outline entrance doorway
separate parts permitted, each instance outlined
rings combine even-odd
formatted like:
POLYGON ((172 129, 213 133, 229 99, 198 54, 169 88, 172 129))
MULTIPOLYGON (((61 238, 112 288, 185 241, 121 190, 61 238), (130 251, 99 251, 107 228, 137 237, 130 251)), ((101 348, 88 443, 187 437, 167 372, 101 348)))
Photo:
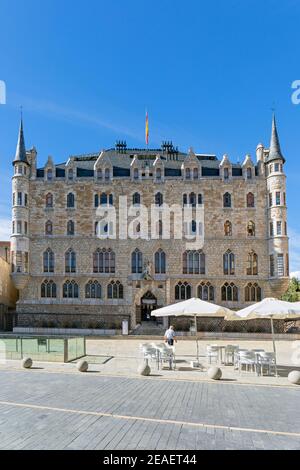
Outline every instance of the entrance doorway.
POLYGON ((156 319, 155 317, 151 316, 151 312, 155 309, 157 308, 157 300, 155 296, 149 291, 148 290, 141 299, 141 320, 144 321, 155 321, 156 319))

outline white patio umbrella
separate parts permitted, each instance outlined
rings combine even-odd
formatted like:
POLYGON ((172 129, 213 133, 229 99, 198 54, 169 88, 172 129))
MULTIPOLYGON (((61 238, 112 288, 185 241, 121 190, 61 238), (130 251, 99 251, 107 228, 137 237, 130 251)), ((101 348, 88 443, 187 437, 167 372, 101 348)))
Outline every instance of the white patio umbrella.
POLYGON ((197 317, 223 317, 234 313, 228 309, 209 302, 204 301, 198 298, 192 298, 187 300, 180 302, 161 308, 152 311, 151 315, 156 317, 185 316, 194 317, 196 330, 195 332, 196 336, 197 354, 197 360, 199 364, 199 347, 197 335, 197 317))
POLYGON ((255 304, 249 306, 232 314, 226 315, 225 320, 244 320, 259 319, 259 318, 271 320, 271 327, 273 347, 275 358, 275 372, 277 376, 276 346, 275 341, 274 327, 273 320, 279 319, 284 320, 295 319, 300 318, 300 302, 288 302, 276 299, 277 298, 264 298, 263 300, 255 304))

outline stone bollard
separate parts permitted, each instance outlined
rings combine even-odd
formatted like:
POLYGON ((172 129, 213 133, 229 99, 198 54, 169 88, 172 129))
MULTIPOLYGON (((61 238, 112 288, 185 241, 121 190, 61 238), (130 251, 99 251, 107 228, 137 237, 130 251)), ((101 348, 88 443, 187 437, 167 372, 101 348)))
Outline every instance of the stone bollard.
POLYGON ((293 384, 300 385, 300 371, 294 370, 295 371, 291 371, 288 375, 288 381, 293 384))
POLYGON ((77 367, 78 371, 83 372, 87 372, 89 366, 87 361, 82 360, 78 362, 77 363, 77 367))
POLYGON ((28 369, 30 369, 32 367, 33 363, 32 359, 28 357, 26 357, 22 359, 22 367, 28 369))
POLYGON ((142 364, 142 365, 138 367, 138 371, 139 375, 145 376, 149 376, 151 372, 151 369, 148 363, 148 360, 142 364))
POLYGON ((213 380, 220 380, 222 376, 222 372, 221 369, 215 366, 214 367, 210 367, 207 372, 208 377, 213 380))

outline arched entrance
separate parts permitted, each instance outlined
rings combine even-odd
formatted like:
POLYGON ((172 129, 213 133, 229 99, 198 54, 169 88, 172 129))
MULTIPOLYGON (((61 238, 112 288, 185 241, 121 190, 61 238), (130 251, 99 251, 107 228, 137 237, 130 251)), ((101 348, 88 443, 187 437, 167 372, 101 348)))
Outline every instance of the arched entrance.
POLYGON ((147 291, 143 296, 141 299, 141 320, 144 321, 151 321, 155 320, 155 317, 151 317, 151 311, 157 308, 157 299, 153 294, 151 291, 147 291))

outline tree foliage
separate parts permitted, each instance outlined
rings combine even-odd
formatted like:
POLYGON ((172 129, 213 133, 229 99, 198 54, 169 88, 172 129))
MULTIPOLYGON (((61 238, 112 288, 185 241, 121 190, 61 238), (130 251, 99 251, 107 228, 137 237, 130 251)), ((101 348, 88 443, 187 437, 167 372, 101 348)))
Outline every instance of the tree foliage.
POLYGON ((282 300, 293 302, 295 302, 300 301, 300 280, 294 277, 290 280, 288 289, 282 297, 282 300))

